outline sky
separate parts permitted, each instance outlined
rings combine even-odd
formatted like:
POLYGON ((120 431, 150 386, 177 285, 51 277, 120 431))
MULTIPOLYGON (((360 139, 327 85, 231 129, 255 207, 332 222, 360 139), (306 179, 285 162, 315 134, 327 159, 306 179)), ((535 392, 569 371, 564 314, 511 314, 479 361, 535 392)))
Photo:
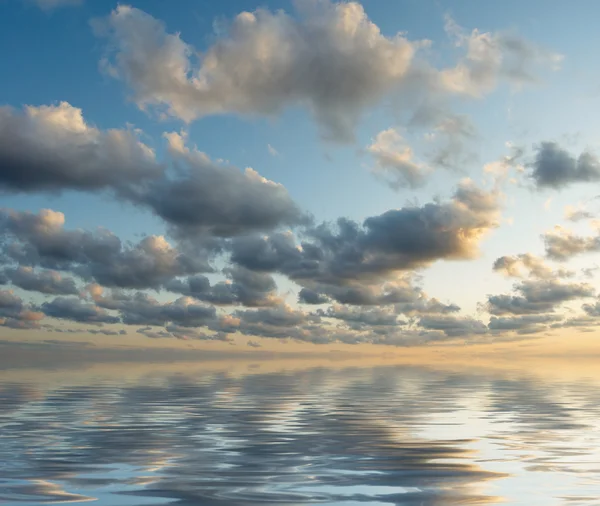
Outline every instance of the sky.
POLYGON ((325 0, 212 2, 199 0, 117 2, 103 0, 5 0, 0 2, 0 260, 0 338, 3 342, 186 347, 257 350, 405 349, 409 347, 461 346, 588 345, 594 342, 600 317, 597 253, 600 249, 599 142, 600 69, 591 51, 600 41, 594 22, 600 13, 598 2, 579 1, 575 10, 564 2, 393 1, 336 2, 325 0))

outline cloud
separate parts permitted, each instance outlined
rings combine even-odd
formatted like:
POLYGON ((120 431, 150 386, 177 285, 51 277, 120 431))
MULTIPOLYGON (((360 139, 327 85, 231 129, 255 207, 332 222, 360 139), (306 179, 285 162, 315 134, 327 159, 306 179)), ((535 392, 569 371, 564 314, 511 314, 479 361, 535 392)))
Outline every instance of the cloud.
POLYGON ((572 232, 561 227, 555 227, 554 230, 543 234, 543 238, 545 246, 546 255, 553 260, 564 261, 569 259, 574 256, 581 254, 600 251, 600 236, 591 236, 587 237, 575 235, 572 232))
POLYGON ((529 253, 512 256, 504 256, 497 259, 493 265, 493 270, 502 273, 507 277, 520 278, 528 276, 541 279, 562 278, 572 277, 575 273, 564 269, 554 269, 545 263, 541 258, 529 253))
POLYGON ((318 122, 323 136, 330 139, 346 141, 353 138, 353 127, 366 108, 377 104, 405 77, 418 44, 412 43, 399 34, 389 37, 382 35, 378 27, 369 20, 361 5, 355 2, 338 3, 322 2, 298 2, 298 17, 294 18, 281 11, 273 12, 263 9, 238 14, 224 33, 198 58, 199 52, 176 35, 167 33, 163 23, 143 11, 124 5, 118 6, 107 19, 96 23, 97 34, 108 39, 108 56, 103 62, 109 74, 126 82, 133 91, 135 100, 140 107, 163 106, 170 115, 189 121, 208 115, 229 113, 271 116, 294 104, 307 107, 318 122))
POLYGON ((414 160, 414 154, 412 149, 396 129, 390 127, 389 129, 379 132, 371 144, 366 148, 376 161, 375 174, 381 176, 391 188, 397 189, 404 187, 415 188, 423 186, 430 170, 427 166, 414 160))
POLYGON ((170 291, 192 297, 196 299, 218 305, 242 305, 250 307, 272 306, 282 304, 282 299, 277 294, 277 287, 271 274, 251 271, 239 266, 233 266, 224 270, 228 277, 226 281, 218 282, 212 286, 208 278, 199 274, 183 280, 175 279, 165 284, 165 288, 170 291))
POLYGON ((596 156, 588 152, 584 152, 576 158, 555 142, 542 142, 538 147, 530 175, 538 189, 547 188, 560 189, 574 183, 587 182, 596 182, 600 180, 600 162, 596 156))
POLYGON ((164 326, 170 323, 182 327, 201 327, 217 323, 216 309, 212 306, 201 304, 190 297, 181 297, 171 302, 162 303, 143 292, 128 293, 118 290, 114 290, 105 294, 101 286, 91 286, 90 291, 92 298, 98 307, 118 312, 123 323, 129 325, 164 326))
POLYGON ((34 311, 30 305, 25 304, 22 299, 9 290, 0 290, 0 326, 18 329, 26 329, 39 328, 39 321, 45 316, 38 311, 34 311))
POLYGON ((101 329, 87 329, 86 332, 95 335, 117 336, 118 335, 126 335, 126 331, 125 330, 115 331, 117 330, 101 329))
POLYGON ((86 123, 81 110, 65 102, 55 105, 35 107, 28 106, 21 112, 5 107, 0 107, 0 165, 4 168, 0 173, 0 191, 21 192, 41 191, 58 192, 65 190, 95 191, 118 188, 158 177, 163 169, 156 160, 152 149, 139 141, 133 131, 114 129, 102 131, 86 123))
POLYGON ((40 293, 59 295, 75 295, 79 293, 74 280, 71 278, 62 276, 59 272, 49 270, 43 271, 36 271, 30 267, 19 267, 15 269, 5 269, 3 274, 16 286, 24 290, 42 292, 40 293))
POLYGON ((457 47, 466 48, 466 54, 455 67, 441 71, 441 81, 444 87, 458 94, 476 97, 481 97, 496 88, 499 79, 503 79, 518 87, 539 81, 536 74, 545 69, 557 70, 563 58, 562 56, 535 45, 515 34, 499 32, 495 33, 481 32, 475 28, 468 35, 451 17, 447 16, 445 28, 457 47))
POLYGON ((169 152, 176 166, 173 176, 154 180, 133 190, 128 196, 130 200, 150 209, 172 227, 175 235, 189 237, 193 235, 229 237, 252 231, 267 231, 280 226, 290 226, 307 223, 308 219, 295 204, 284 186, 264 178, 251 168, 241 171, 235 167, 217 164, 195 148, 185 147, 185 137, 177 133, 166 134, 169 145, 169 152))
MULTIPOLYGON (((249 269, 266 272, 279 272, 320 294, 339 298, 340 288, 345 289, 353 285, 368 286, 385 282, 395 272, 406 271, 429 265, 438 260, 462 260, 474 258, 478 253, 479 242, 487 232, 498 225, 500 194, 481 190, 469 182, 462 182, 451 201, 440 203, 430 203, 420 207, 406 207, 368 218, 361 225, 346 219, 338 219, 335 228, 328 224, 312 227, 306 234, 306 239, 298 244, 292 234, 277 233, 264 237, 253 235, 234 239, 231 244, 232 261, 249 269)), ((388 302, 402 302, 393 295, 388 302)), ((397 287, 390 283, 391 292, 397 293, 397 287)))
POLYGON ((274 157, 279 156, 279 153, 271 144, 267 144, 267 149, 269 154, 274 157))
POLYGON ((466 337, 486 334, 488 330, 487 326, 481 321, 468 317, 461 317, 450 315, 427 315, 419 318, 419 325, 426 330, 442 331, 447 337, 466 337))
POLYGON ((553 315, 542 314, 538 315, 529 315, 496 317, 492 316, 489 323, 489 329, 494 333, 502 333, 508 331, 513 331, 522 334, 530 334, 542 332, 548 329, 548 324, 561 319, 561 316, 553 315))
POLYGON ((98 324, 107 323, 119 323, 119 318, 112 316, 102 309, 93 304, 89 304, 77 298, 71 297, 57 297, 52 300, 45 302, 40 306, 40 310, 46 315, 55 318, 69 320, 81 323, 94 323, 98 324))
POLYGON ((63 102, 56 106, 26 107, 23 113, 18 113, 9 108, 0 108, 0 164, 5 168, 0 175, 0 192, 60 192, 67 189, 88 192, 108 191, 120 200, 148 209, 162 219, 180 236, 201 235, 205 241, 212 236, 227 237, 251 230, 267 231, 280 226, 290 226, 307 223, 309 218, 301 212, 283 186, 264 178, 250 167, 242 171, 232 166, 214 162, 206 154, 185 145, 186 134, 167 133, 168 152, 162 162, 157 161, 151 148, 140 142, 131 130, 100 130, 85 123, 81 110, 63 102))
POLYGON ((9 237, 13 240, 4 245, 4 252, 11 260, 27 266, 40 266, 52 269, 70 271, 86 279, 92 279, 103 285, 132 288, 156 288, 176 276, 211 270, 205 258, 186 255, 170 245, 163 236, 149 236, 134 245, 123 245, 119 238, 106 229, 101 229, 91 232, 78 229, 68 230, 64 228, 65 218, 63 213, 45 209, 36 214, 9 210, 0 210, 0 231, 5 237, 9 237))
POLYGON ((492 295, 488 296, 486 308, 490 314, 498 316, 507 314, 520 315, 548 313, 553 312, 557 307, 566 302, 574 300, 593 296, 595 291, 592 285, 585 283, 567 283, 554 279, 535 279, 523 281, 513 287, 520 295, 492 295))
POLYGON ((564 211, 565 215, 565 219, 569 221, 576 222, 588 219, 594 219, 596 216, 596 214, 590 211, 580 204, 577 207, 573 206, 566 206, 564 211))
POLYGON ((248 341, 247 342, 247 346, 254 348, 261 348, 262 346, 261 344, 255 341, 251 340, 250 340, 248 341))
POLYGON ((328 303, 330 299, 325 295, 319 293, 313 290, 306 288, 302 288, 298 295, 298 301, 301 303, 315 305, 323 304, 328 303))

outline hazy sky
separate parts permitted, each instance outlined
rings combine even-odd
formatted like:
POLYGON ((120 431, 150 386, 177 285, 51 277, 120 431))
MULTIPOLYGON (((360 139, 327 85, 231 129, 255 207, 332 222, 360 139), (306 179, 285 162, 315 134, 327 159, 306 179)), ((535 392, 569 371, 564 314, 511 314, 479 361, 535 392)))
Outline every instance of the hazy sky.
POLYGON ((596 253, 600 251, 599 128, 595 115, 600 103, 600 70, 592 49, 600 43, 597 1, 577 2, 577 10, 565 2, 375 1, 335 3, 323 0, 218 2, 198 0, 117 2, 104 0, 5 0, 0 3, 0 193, 0 339, 47 341, 88 339, 94 343, 150 345, 186 342, 272 348, 289 341, 316 350, 358 344, 402 346, 517 342, 532 339, 587 341, 600 321, 596 253))

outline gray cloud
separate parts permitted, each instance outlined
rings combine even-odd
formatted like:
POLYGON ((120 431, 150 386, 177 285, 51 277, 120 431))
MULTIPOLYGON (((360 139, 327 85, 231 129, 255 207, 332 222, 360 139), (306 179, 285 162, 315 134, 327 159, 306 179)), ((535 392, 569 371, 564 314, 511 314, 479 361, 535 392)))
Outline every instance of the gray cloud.
POLYGON ((165 288, 170 291, 188 296, 217 305, 235 305, 239 304, 250 307, 273 306, 282 303, 282 299, 277 294, 277 287, 272 276, 267 273, 251 271, 239 266, 234 266, 223 270, 229 279, 211 286, 210 282, 207 277, 199 274, 183 280, 175 279, 165 284, 165 288))
POLYGON ((175 165, 174 176, 154 180, 132 190, 127 196, 132 201, 149 208, 173 228, 173 232, 180 237, 189 238, 194 235, 213 235, 221 237, 229 237, 252 231, 267 231, 282 225, 290 226, 307 223, 308 218, 302 213, 293 201, 284 186, 265 179, 252 169, 248 168, 243 172, 232 166, 215 163, 199 150, 186 148, 182 135, 172 133, 167 135, 171 154, 175 165))
POLYGON ((320 125, 324 137, 346 141, 353 137, 353 127, 365 108, 376 104, 403 79, 408 69, 416 47, 399 34, 389 38, 382 35, 358 3, 331 3, 324 1, 297 3, 300 8, 299 18, 293 18, 280 11, 275 12, 259 9, 252 13, 244 12, 235 17, 225 34, 219 37, 197 63, 192 58, 199 53, 180 39, 179 35, 166 33, 163 23, 140 10, 123 5, 114 10, 108 19, 96 24, 97 33, 109 39, 109 59, 103 61, 108 73, 125 81, 133 89, 135 100, 142 109, 150 105, 164 105, 170 114, 187 121, 207 115, 228 113, 272 115, 291 105, 304 105, 309 109, 320 125))
POLYGON ((331 300, 327 296, 319 293, 313 290, 306 288, 302 288, 298 295, 298 301, 301 303, 315 305, 324 304, 329 302, 331 300))
POLYGON ((5 168, 0 175, 0 191, 21 192, 59 192, 63 190, 75 190, 87 192, 109 191, 118 198, 150 210, 168 224, 176 236, 188 238, 194 235, 203 235, 205 242, 210 235, 230 236, 254 230, 267 231, 282 225, 290 226, 307 223, 308 219, 295 204, 284 187, 264 178, 251 168, 241 171, 235 167, 213 161, 203 152, 185 147, 185 136, 175 133, 165 134, 169 148, 164 162, 159 163, 151 149, 137 139, 135 132, 128 130, 100 130, 86 123, 80 110, 64 102, 56 106, 26 107, 22 114, 6 107, 0 109, 0 164, 5 168))
POLYGON ((119 323, 119 318, 112 316, 101 308, 93 304, 89 304, 77 298, 71 297, 57 297, 52 300, 45 302, 40 306, 40 310, 46 315, 55 318, 69 320, 81 323, 94 323, 98 324, 107 323, 119 323))
POLYGON ((39 320, 43 319, 43 314, 34 310, 31 306, 27 304, 19 297, 9 290, 0 290, 0 326, 18 329, 24 329, 39 328, 39 320))
POLYGON ((553 231, 545 233, 542 237, 544 241, 546 254, 549 258, 560 261, 565 261, 576 255, 600 251, 600 236, 591 236, 587 237, 575 235, 571 231, 558 227, 553 231))
POLYGON ((49 210, 41 210, 38 214, 5 210, 0 212, 0 231, 6 237, 12 237, 13 241, 4 245, 5 254, 14 261, 27 266, 39 266, 60 270, 68 270, 87 279, 93 279, 103 285, 132 288, 158 287, 175 276, 210 270, 205 258, 185 255, 172 246, 161 236, 148 236, 135 245, 123 245, 119 238, 104 228, 91 232, 78 229, 68 230, 64 228, 65 217, 62 213, 49 210))
POLYGON ((492 332, 501 333, 508 331, 513 331, 522 334, 530 334, 542 332, 548 329, 547 324, 554 322, 562 318, 556 315, 538 314, 534 315, 528 314, 527 315, 498 317, 492 316, 489 323, 489 328, 492 332))
POLYGON ((415 299, 414 291, 404 283, 385 282, 396 272, 409 270, 428 265, 439 259, 456 260, 472 258, 478 254, 478 243, 484 234, 496 226, 499 215, 499 194, 482 191, 469 183, 462 183, 451 201, 444 203, 431 203, 421 207, 410 207, 389 211, 381 215, 367 218, 361 226, 347 219, 338 220, 336 229, 325 223, 310 229, 305 235, 306 239, 298 245, 292 234, 276 233, 266 237, 248 236, 234 239, 231 246, 233 262, 252 270, 283 273, 303 286, 323 296, 329 296, 342 303, 368 304, 368 297, 374 304, 409 302, 415 299), (375 291, 372 285, 383 285, 375 291))
POLYGON ((507 314, 520 315, 535 314, 552 312, 562 303, 582 298, 593 296, 595 291, 592 285, 585 283, 566 283, 553 279, 536 279, 524 281, 514 286, 519 295, 488 295, 487 308, 490 314, 498 316, 507 314))
POLYGON ((426 330, 442 331, 447 337, 466 337, 486 334, 488 330, 487 326, 481 321, 468 317, 461 317, 450 315, 426 315, 419 318, 419 325, 426 330))
POLYGON ((98 35, 108 40, 107 55, 101 63, 108 74, 129 84, 139 107, 158 106, 173 116, 189 121, 207 115, 231 113, 272 116, 291 106, 298 105, 306 107, 316 119, 324 138, 340 141, 352 141, 354 128, 365 109, 397 95, 404 97, 396 100, 413 109, 440 110, 439 103, 454 95, 478 97, 492 91, 501 79, 519 85, 536 81, 536 76, 542 68, 556 68, 561 58, 512 34, 474 32, 465 35, 455 22, 448 22, 448 32, 465 54, 455 66, 440 71, 414 58, 418 49, 430 45, 429 41, 409 41, 400 33, 388 38, 369 19, 359 2, 335 3, 325 0, 320 2, 296 1, 297 15, 293 18, 282 11, 272 12, 264 9, 239 13, 202 56, 176 34, 167 34, 164 24, 142 11, 122 4, 109 17, 94 23, 98 35))
POLYGON ((122 322, 129 325, 164 326, 170 323, 183 327, 201 327, 216 322, 216 311, 214 307, 201 304, 189 297, 182 297, 170 302, 162 303, 143 292, 136 292, 132 294, 125 293, 118 290, 114 290, 105 294, 100 286, 96 285, 89 288, 90 294, 98 307, 119 312, 122 322))
POLYGON ((560 189, 577 182, 593 182, 600 181, 600 162, 596 156, 588 152, 584 152, 576 158, 555 142, 542 142, 538 147, 532 169, 531 176, 538 188, 547 188, 560 189))
POLYGON ((66 277, 55 271, 48 270, 44 271, 37 271, 29 267, 19 267, 15 269, 5 269, 3 274, 16 286, 24 290, 42 292, 40 293, 59 295, 77 295, 79 292, 72 278, 66 277))
POLYGON ((102 131, 86 123, 80 110, 65 102, 55 106, 26 107, 22 113, 7 107, 0 107, 0 165, 4 168, 0 173, 0 190, 15 192, 48 191, 55 192, 67 189, 90 191, 118 188, 160 176, 163 169, 156 161, 152 150, 138 140, 133 131, 115 129, 102 131))

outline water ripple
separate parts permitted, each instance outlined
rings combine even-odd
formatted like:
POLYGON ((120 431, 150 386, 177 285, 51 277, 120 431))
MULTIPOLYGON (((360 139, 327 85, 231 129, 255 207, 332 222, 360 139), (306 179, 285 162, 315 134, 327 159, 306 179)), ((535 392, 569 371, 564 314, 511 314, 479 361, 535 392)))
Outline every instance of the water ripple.
POLYGON ((194 505, 298 505, 303 504, 441 506, 489 504, 500 502, 519 505, 600 505, 599 396, 597 385, 581 382, 553 383, 530 377, 509 378, 470 372, 459 373, 419 367, 387 367, 335 369, 319 368, 267 374, 254 369, 236 376, 223 372, 151 374, 127 381, 115 377, 77 384, 45 385, 39 382, 0 382, 0 502, 17 505, 92 501, 113 506, 163 504, 194 505))

